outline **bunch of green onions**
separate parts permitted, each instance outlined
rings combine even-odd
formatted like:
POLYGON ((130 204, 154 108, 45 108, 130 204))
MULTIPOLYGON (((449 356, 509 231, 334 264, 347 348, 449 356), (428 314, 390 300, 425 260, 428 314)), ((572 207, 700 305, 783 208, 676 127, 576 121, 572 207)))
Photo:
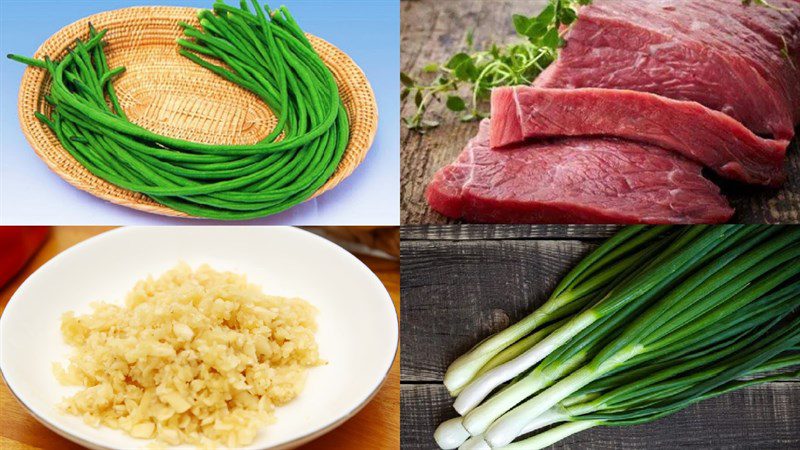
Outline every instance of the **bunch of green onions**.
POLYGON ((443 382, 455 399, 454 407, 460 416, 442 423, 435 432, 435 440, 443 449, 539 449, 591 427, 638 424, 656 420, 694 403, 750 385, 800 376, 798 372, 775 375, 775 371, 800 364, 800 227, 729 225, 678 227, 627 227, 603 244, 566 275, 545 304, 519 322, 485 340, 450 365, 443 382), (519 437, 533 432, 539 433, 515 442, 519 437))
POLYGON ((130 121, 120 106, 112 82, 125 68, 109 68, 103 48, 106 30, 97 31, 90 24, 87 41, 77 40, 73 48, 61 60, 37 59, 9 54, 11 59, 49 71, 51 87, 46 99, 54 108, 49 117, 37 111, 35 116, 50 128, 68 152, 94 175, 122 188, 145 194, 159 203, 194 216, 218 219, 250 219, 279 212, 310 198, 333 174, 349 142, 349 123, 335 80, 301 29, 285 7, 272 11, 252 0, 253 10, 242 0, 238 9, 220 1, 198 14, 201 28, 182 23, 186 39, 179 39, 180 54, 225 79, 251 92, 268 105, 277 118, 277 125, 262 141, 249 145, 214 145, 173 138, 152 132, 130 121))

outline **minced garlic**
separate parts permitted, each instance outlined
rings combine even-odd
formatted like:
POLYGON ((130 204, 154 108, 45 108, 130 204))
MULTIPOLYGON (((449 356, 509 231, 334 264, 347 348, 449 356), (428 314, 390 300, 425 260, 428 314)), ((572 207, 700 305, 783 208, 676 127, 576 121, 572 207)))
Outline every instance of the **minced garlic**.
POLYGON ((90 315, 76 316, 70 312, 64 314, 61 327, 66 342, 76 348, 67 367, 54 364, 54 372, 61 383, 85 387, 80 392, 64 400, 63 407, 67 412, 82 416, 88 423, 120 429, 137 438, 153 438, 172 445, 187 443, 202 446, 221 444, 232 447, 252 443, 260 427, 271 422, 274 407, 288 402, 297 396, 304 385, 307 368, 320 364, 315 337, 315 308, 303 300, 268 296, 242 276, 227 272, 217 272, 204 265, 194 272, 187 264, 181 264, 157 279, 149 278, 139 282, 129 294, 124 306, 96 302, 90 315))

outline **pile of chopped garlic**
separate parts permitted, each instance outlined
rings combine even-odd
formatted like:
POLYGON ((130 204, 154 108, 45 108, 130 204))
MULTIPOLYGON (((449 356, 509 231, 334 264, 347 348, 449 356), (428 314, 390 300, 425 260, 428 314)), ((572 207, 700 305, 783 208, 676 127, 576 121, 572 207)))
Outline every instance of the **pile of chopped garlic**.
POLYGON ((315 336, 315 308, 304 300, 268 296, 241 275, 217 272, 205 265, 194 271, 187 264, 181 264, 155 280, 151 277, 139 282, 128 295, 124 306, 96 302, 90 315, 76 316, 71 312, 64 314, 61 328, 66 342, 75 348, 67 368, 55 363, 53 372, 62 384, 84 386, 79 392, 62 403, 66 412, 82 416, 87 423, 120 429, 137 438, 152 438, 171 445, 186 443, 207 447, 221 444, 231 447, 246 445, 253 441, 259 429, 272 421, 273 408, 295 398, 303 388, 307 368, 320 364, 315 336))

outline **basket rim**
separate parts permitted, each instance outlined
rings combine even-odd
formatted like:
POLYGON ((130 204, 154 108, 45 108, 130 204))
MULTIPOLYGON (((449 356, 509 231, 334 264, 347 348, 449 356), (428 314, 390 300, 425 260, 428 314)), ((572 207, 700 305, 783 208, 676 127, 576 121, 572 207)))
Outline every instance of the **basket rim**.
MULTIPOLYGON (((52 144, 35 136, 53 136, 51 130, 34 116, 45 93, 44 88, 49 78, 40 68, 27 67, 22 76, 18 93, 17 112, 22 132, 38 157, 56 174, 71 185, 96 197, 114 204, 157 215, 207 220, 211 219, 191 215, 160 204, 145 195, 121 188, 92 174, 69 154, 60 143, 52 144), (86 183, 83 179, 90 179, 101 185, 107 185, 111 189, 98 189, 95 185, 86 183), (47 154, 47 148, 53 148, 58 154, 60 161, 47 154), (82 172, 78 178, 73 170, 82 172), (28 91, 37 93, 29 96, 28 91), (73 169, 65 170, 67 166, 73 169)), ((336 76, 336 68, 345 68, 354 74, 353 78, 357 78, 354 91, 366 96, 371 112, 367 117, 358 117, 346 106, 352 136, 342 159, 331 177, 312 195, 300 204, 307 202, 334 188, 351 174, 361 164, 372 147, 377 133, 379 114, 375 93, 363 70, 348 54, 326 40, 306 32, 318 54, 321 49, 332 54, 343 63, 335 65, 326 64, 336 76), (354 129, 365 130, 366 145, 359 145, 356 149, 352 133, 354 129), (354 156, 350 164, 346 164, 345 157, 349 154, 354 156), (355 120, 360 118, 361 128, 356 128, 355 120)), ((196 17, 197 12, 206 8, 149 5, 127 7, 104 11, 84 17, 64 26, 45 40, 37 49, 34 56, 40 59, 55 40, 62 39, 70 43, 80 36, 73 31, 106 17, 129 13, 146 14, 151 17, 170 13, 196 17)), ((342 86, 342 81, 337 79, 337 85, 342 86)), ((220 78, 219 83, 229 83, 220 78)))

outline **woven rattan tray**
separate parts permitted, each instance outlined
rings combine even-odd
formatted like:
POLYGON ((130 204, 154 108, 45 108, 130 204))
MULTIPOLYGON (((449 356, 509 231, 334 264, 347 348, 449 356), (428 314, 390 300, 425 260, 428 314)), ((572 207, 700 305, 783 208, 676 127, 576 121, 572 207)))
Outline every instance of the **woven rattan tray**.
MULTIPOLYGON (((255 95, 222 79, 178 54, 177 38, 183 35, 178 23, 182 21, 197 25, 197 9, 182 7, 131 7, 97 14, 80 20, 62 29, 48 39, 36 52, 35 57, 61 58, 77 38, 86 39, 89 21, 98 29, 108 29, 106 52, 111 67, 126 66, 126 72, 114 80, 114 85, 122 106, 132 121, 157 133, 193 141, 217 144, 229 143, 244 144, 254 143, 269 134, 276 122, 273 113, 255 95)), ((27 68, 22 79, 18 106, 22 130, 39 157, 56 173, 75 187, 117 204, 152 213, 183 217, 187 215, 157 203, 144 195, 117 187, 93 175, 73 158, 60 144, 55 135, 33 115, 36 110, 49 115, 50 106, 43 98, 49 90, 49 77, 43 69, 27 68)), ((363 72, 345 53, 320 38, 309 36, 312 44, 336 79, 350 122, 350 140, 343 157, 334 174, 313 196, 330 190, 348 176, 363 161, 376 133, 378 116, 374 94, 363 72)))

